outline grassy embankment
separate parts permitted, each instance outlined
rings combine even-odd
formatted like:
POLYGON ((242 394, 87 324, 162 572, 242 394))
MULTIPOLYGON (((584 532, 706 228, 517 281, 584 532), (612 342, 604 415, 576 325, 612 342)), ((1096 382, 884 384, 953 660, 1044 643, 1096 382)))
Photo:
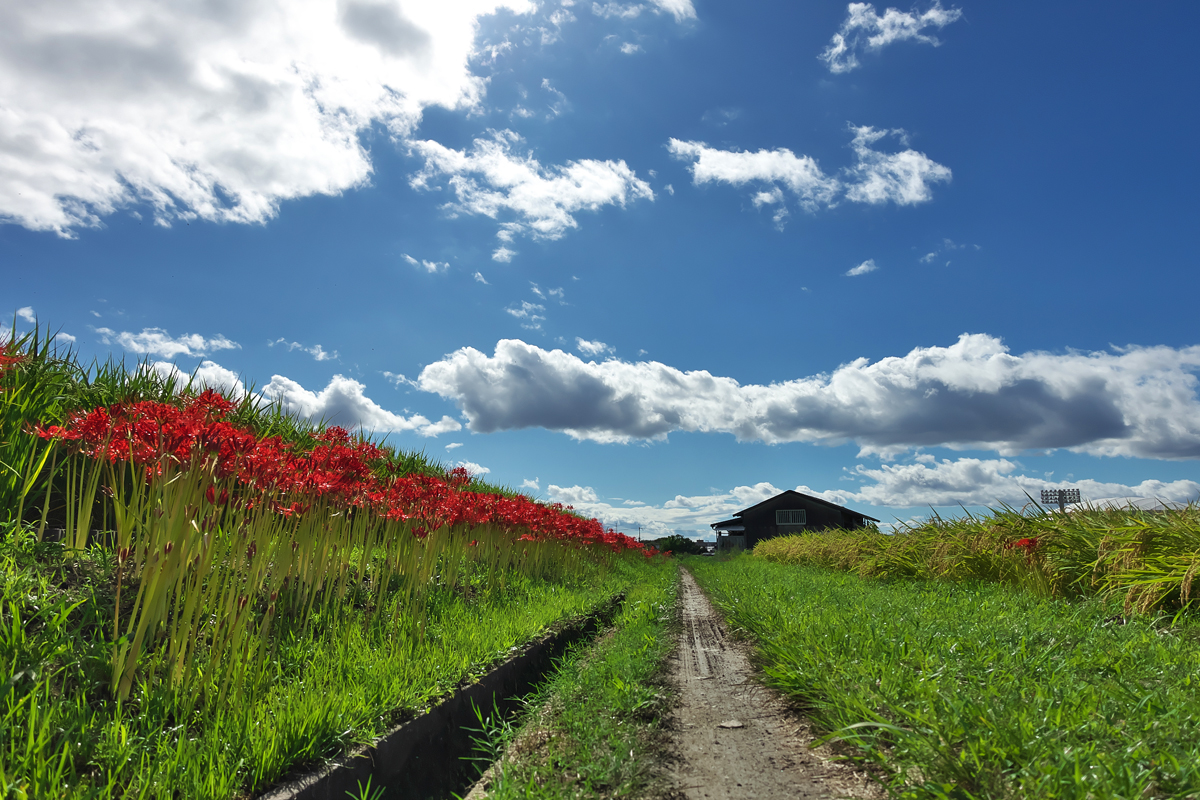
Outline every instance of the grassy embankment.
POLYGON ((865 578, 913 578, 999 582, 1022 587, 1042 595, 1070 598, 1098 595, 1122 598, 1127 612, 1178 608, 1191 601, 1200 569, 1200 506, 1194 505, 1183 509, 1157 512, 1134 509, 1079 509, 1066 514, 1002 510, 982 516, 933 521, 884 535, 872 529, 828 531, 770 539, 757 545, 754 555, 779 563, 819 566, 851 572, 865 578))
POLYGON ((669 705, 669 691, 663 679, 664 662, 673 647, 678 574, 673 565, 649 575, 632 587, 613 628, 594 643, 575 648, 539 693, 514 727, 493 725, 490 745, 499 758, 487 780, 487 797, 501 800, 512 798, 602 798, 644 796, 659 787, 661 781, 662 717, 669 705))
POLYGON ((112 363, 87 368, 29 336, 0 353, 0 512, 11 520, 0 531, 0 797, 229 797, 264 785, 298 762, 325 757, 371 736, 554 623, 593 607, 657 569, 640 556, 616 554, 624 543, 588 521, 447 471, 423 458, 305 423, 248 400, 235 404, 158 376, 144 365, 131 371, 112 363), (68 529, 62 543, 37 541, 55 525, 68 529), (34 435, 31 425, 64 427, 50 439, 34 435))
POLYGON ((997 514, 990 518, 937 523, 890 537, 864 531, 806 535, 764 542, 754 553, 724 562, 690 558, 687 564, 732 624, 756 639, 766 679, 799 703, 827 733, 860 746, 860 755, 884 767, 898 796, 917 798, 1171 798, 1200 796, 1200 622, 1189 608, 1196 560, 1196 510, 1167 515, 1097 511, 1067 518, 997 514))

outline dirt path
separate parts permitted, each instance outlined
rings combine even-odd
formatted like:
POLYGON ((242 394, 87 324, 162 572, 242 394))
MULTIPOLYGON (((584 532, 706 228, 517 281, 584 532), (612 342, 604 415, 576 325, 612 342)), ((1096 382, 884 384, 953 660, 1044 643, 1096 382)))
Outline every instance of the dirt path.
POLYGON ((725 626, 690 574, 684 570, 680 602, 684 620, 678 649, 669 666, 681 697, 674 721, 676 765, 672 775, 677 793, 691 800, 791 800, 795 798, 881 798, 884 794, 864 776, 839 763, 831 762, 828 748, 809 749, 814 738, 806 721, 790 712, 777 694, 755 682, 745 646, 728 637, 725 626))

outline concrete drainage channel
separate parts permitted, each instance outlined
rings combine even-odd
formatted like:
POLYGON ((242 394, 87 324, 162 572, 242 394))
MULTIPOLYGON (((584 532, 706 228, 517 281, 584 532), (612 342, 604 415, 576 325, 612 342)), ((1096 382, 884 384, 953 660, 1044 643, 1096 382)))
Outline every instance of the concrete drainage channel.
POLYGON ((465 793, 477 776, 478 768, 465 759, 474 753, 471 728, 479 726, 475 708, 491 711, 494 707, 506 715, 516 711, 522 699, 553 671, 555 661, 573 644, 589 638, 610 623, 624 600, 620 595, 589 616, 525 646, 520 653, 497 667, 476 683, 461 687, 449 698, 411 720, 391 730, 370 747, 305 775, 291 778, 259 796, 259 800, 347 800, 371 779, 371 787, 384 789, 384 800, 440 800, 465 793))

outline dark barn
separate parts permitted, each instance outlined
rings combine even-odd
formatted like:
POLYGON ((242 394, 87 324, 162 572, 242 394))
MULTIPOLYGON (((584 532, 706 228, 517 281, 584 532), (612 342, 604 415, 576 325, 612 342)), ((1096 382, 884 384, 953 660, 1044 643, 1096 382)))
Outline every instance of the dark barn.
POLYGON ((735 514, 734 518, 711 524, 717 536, 717 549, 739 548, 750 549, 760 541, 777 536, 831 528, 855 529, 865 527, 870 523, 878 523, 876 519, 810 495, 788 490, 735 514))

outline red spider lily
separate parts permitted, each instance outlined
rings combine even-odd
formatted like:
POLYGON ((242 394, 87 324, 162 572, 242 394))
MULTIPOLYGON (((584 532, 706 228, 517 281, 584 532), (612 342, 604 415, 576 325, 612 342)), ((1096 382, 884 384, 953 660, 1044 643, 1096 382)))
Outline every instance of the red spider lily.
MULTIPOLYGON (((210 389, 178 406, 146 400, 73 414, 64 425, 36 429, 42 438, 59 441, 75 452, 91 458, 145 467, 147 480, 161 476, 167 463, 182 469, 201 464, 220 482, 231 478, 238 487, 234 506, 250 511, 264 504, 284 519, 306 513, 314 502, 322 501, 332 509, 365 509, 390 521, 415 521, 412 532, 418 539, 441 527, 496 525, 519 541, 553 540, 606 547, 612 550, 643 549, 641 544, 590 519, 581 518, 559 504, 539 504, 525 496, 507 497, 467 490, 473 479, 465 468, 456 468, 444 479, 430 475, 410 475, 381 480, 376 475, 387 461, 387 452, 369 441, 354 439, 343 427, 329 427, 315 436, 317 444, 305 452, 275 436, 261 438, 225 419, 237 404, 210 389)), ((204 494, 209 504, 224 505, 230 498, 229 489, 210 486, 204 494)))
POLYGON ((1035 537, 1031 538, 1023 538, 1009 543, 1005 545, 1006 550, 1016 547, 1022 548, 1031 553, 1037 549, 1039 543, 1038 538, 1035 537))
POLYGON ((28 357, 27 355, 13 350, 11 347, 0 350, 0 374, 24 362, 28 357))

